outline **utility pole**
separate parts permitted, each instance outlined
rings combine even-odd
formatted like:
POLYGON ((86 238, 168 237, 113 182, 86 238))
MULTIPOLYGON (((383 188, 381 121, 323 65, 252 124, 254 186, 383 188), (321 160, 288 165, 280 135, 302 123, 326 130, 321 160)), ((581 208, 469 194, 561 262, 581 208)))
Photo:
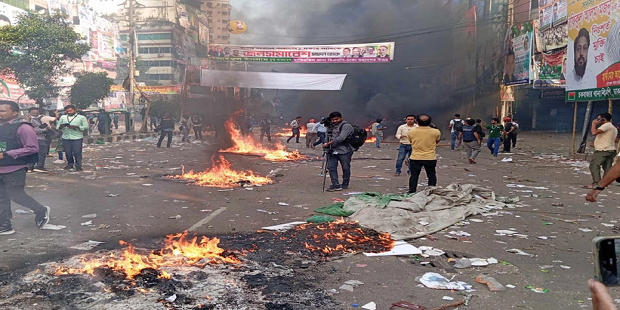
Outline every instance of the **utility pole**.
MULTIPOLYGON (((130 45, 129 68, 129 72, 128 76, 129 80, 130 122, 130 126, 128 132, 135 132, 135 123, 134 125, 135 117, 135 76, 134 78, 135 70, 135 54, 136 42, 137 38, 135 34, 134 9, 134 0, 128 0, 129 4, 129 37, 130 45)), ((146 119, 147 115, 144 115, 145 119, 146 119)))

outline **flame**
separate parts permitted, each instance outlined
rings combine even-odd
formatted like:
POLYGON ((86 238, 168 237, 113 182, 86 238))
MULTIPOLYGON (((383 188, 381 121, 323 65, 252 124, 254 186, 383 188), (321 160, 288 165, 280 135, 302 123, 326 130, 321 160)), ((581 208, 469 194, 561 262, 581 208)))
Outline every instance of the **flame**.
POLYGON ((192 171, 173 176, 168 176, 168 178, 175 179, 195 180, 194 184, 207 187, 232 188, 247 183, 254 185, 261 185, 274 183, 271 179, 257 175, 251 171, 240 171, 232 170, 230 162, 220 155, 218 162, 212 157, 212 167, 208 170, 196 173, 192 171))
POLYGON ((218 246, 220 240, 217 238, 210 239, 203 236, 199 242, 197 235, 188 240, 188 232, 167 235, 162 249, 146 254, 137 253, 135 246, 123 241, 119 241, 120 244, 128 247, 118 256, 111 252, 109 255, 97 258, 82 258, 81 263, 84 265, 80 268, 58 267, 54 273, 55 275, 77 274, 86 274, 95 275, 95 270, 99 268, 106 268, 124 273, 127 278, 131 279, 140 274, 143 269, 149 268, 157 270, 161 273, 157 278, 171 278, 170 274, 160 269, 163 267, 172 267, 195 266, 210 264, 240 264, 241 262, 237 257, 230 255, 226 255, 226 251, 218 246))
POLYGON ((265 159, 272 161, 290 161, 308 159, 308 158, 297 151, 291 151, 293 152, 286 151, 286 147, 279 142, 276 142, 274 146, 276 150, 267 148, 260 144, 255 142, 251 136, 243 136, 240 131, 234 127, 233 117, 241 112, 238 111, 229 119, 225 122, 225 126, 228 132, 230 133, 234 146, 224 150, 220 150, 220 152, 227 153, 233 153, 247 155, 256 155, 261 156, 265 159))
POLYGON ((375 143, 376 141, 376 137, 374 136, 369 136, 365 141, 365 143, 375 143))
MULTIPOLYGON (((292 134, 292 132, 290 128, 284 128, 274 134, 274 136, 279 137, 290 137, 292 134)), ((300 128, 300 138, 302 138, 306 136, 307 134, 307 127, 302 125, 300 128)))

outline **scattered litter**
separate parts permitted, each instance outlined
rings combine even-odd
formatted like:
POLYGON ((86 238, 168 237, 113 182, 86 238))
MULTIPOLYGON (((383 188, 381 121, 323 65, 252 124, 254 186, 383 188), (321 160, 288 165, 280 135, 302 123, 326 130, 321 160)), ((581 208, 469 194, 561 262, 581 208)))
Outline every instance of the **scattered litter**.
POLYGON ((422 251, 423 251, 423 255, 424 257, 435 256, 440 256, 446 253, 442 250, 427 246, 422 246, 418 248, 422 251))
POLYGON ((463 237, 467 237, 471 236, 471 234, 463 231, 450 231, 449 233, 450 235, 454 235, 463 237))
POLYGON ((273 211, 269 211, 261 209, 257 209, 256 211, 265 213, 269 215, 274 215, 279 214, 279 212, 273 211))
POLYGON ((377 308, 377 306, 375 302, 371 302, 369 303, 368 303, 362 306, 362 309, 372 310, 376 310, 377 308))
POLYGON ((137 175, 137 173, 126 173, 127 176, 132 176, 137 175))
POLYGON ((365 168, 377 168, 377 166, 364 166, 366 167, 362 167, 365 168))
POLYGON ((400 308, 412 310, 426 310, 426 308, 422 306, 414 304, 404 301, 400 301, 392 304, 389 309, 392 309, 397 307, 400 308))
POLYGON ((615 225, 614 224, 602 223, 600 224, 606 227, 614 227, 615 225))
POLYGON ((289 206, 289 204, 284 202, 279 202, 278 205, 283 206, 289 206))
POLYGON ((506 289, 503 285, 498 282, 495 278, 488 276, 484 275, 480 275, 476 277, 476 282, 487 285, 490 291, 505 291, 506 289))
POLYGON ((586 228, 579 228, 580 231, 585 232, 592 232, 593 230, 586 228))
POLYGON ((20 209, 16 209, 14 212, 17 214, 33 214, 31 213, 33 212, 24 210, 20 209))
POLYGON ((282 224, 271 226, 263 227, 261 228, 265 230, 278 231, 285 231, 290 229, 294 227, 295 226, 302 224, 304 224, 307 222, 296 221, 294 222, 293 222, 282 224))
POLYGON ((64 229, 67 227, 63 225, 56 225, 47 223, 39 229, 46 230, 59 230, 64 229))
POLYGON ((177 299, 177 295, 175 294, 174 294, 170 296, 166 298, 165 297, 165 301, 173 303, 171 302, 173 302, 177 299))
POLYGON ((179 220, 183 217, 180 215, 177 215, 169 217, 169 219, 174 219, 179 220))
POLYGON ((514 160, 511 158, 504 158, 500 161, 503 162, 511 162, 514 160))
POLYGON ((356 264, 356 267, 361 268, 367 267, 369 265, 365 264, 356 264))
POLYGON ((392 250, 387 252, 377 253, 364 253, 364 255, 369 257, 380 256, 386 256, 409 255, 419 255, 423 252, 418 248, 402 240, 396 241, 392 250))
POLYGON ((480 267, 487 266, 491 264, 497 264, 498 260, 494 258, 485 259, 479 258, 462 258, 457 260, 454 266, 455 268, 460 269, 468 268, 473 266, 474 267, 480 267))
POLYGON ((221 189, 217 191, 219 192, 224 192, 233 191, 232 187, 231 189, 221 189))
POLYGON ((485 220, 477 219, 469 219, 469 221, 479 223, 483 223, 484 221, 485 220))
POLYGON ((509 230, 496 230, 496 233, 501 236, 508 235, 513 235, 518 233, 517 231, 509 230))
POLYGON ((516 203, 520 202, 520 197, 518 196, 509 196, 507 197, 499 196, 495 198, 496 201, 506 203, 516 203))
POLYGON ((92 225, 92 221, 93 220, 89 221, 79 224, 82 226, 88 226, 92 225))
POLYGON ((248 190, 251 191, 255 189, 252 187, 245 187, 245 190, 248 190))
POLYGON ((555 224, 552 222, 543 222, 543 225, 547 226, 555 224))
POLYGON ((535 257, 535 255, 527 253, 519 249, 509 249, 505 251, 511 253, 513 253, 518 254, 516 255, 521 255, 526 256, 535 257))
POLYGON ((145 183, 146 184, 142 184, 142 186, 150 187, 154 185, 153 184, 145 183))
POLYGON ((88 215, 83 215, 82 218, 87 219, 92 219, 97 217, 97 214, 86 214, 88 215))
POLYGON ((513 289, 514 288, 516 288, 516 286, 510 284, 506 284, 508 285, 505 285, 505 287, 513 289))
POLYGON ((115 194, 111 193, 106 196, 108 197, 118 197, 119 195, 120 194, 115 194))
POLYGON ((363 194, 366 192, 348 192, 343 194, 345 196, 350 196, 363 194))
POLYGON ((451 301, 455 300, 454 299, 453 297, 448 296, 444 296, 443 295, 442 300, 451 301))
POLYGON ((200 212, 206 212, 204 213, 208 212, 212 212, 214 210, 210 209, 201 209, 200 212))
POLYGON ((351 292, 353 292, 353 286, 345 284, 344 284, 338 288, 340 289, 338 290, 345 290, 351 292))
POLYGON ((561 265, 559 266, 563 269, 571 269, 571 267, 569 266, 561 265))
POLYGON ((525 288, 529 289, 534 292, 537 293, 547 293, 549 290, 545 288, 542 288, 531 285, 526 285, 525 288))
POLYGON ((90 250, 101 244, 106 242, 101 242, 90 240, 89 241, 78 244, 70 247, 72 249, 82 250, 86 251, 90 250))
POLYGON ((472 286, 464 282, 456 281, 458 282, 452 282, 438 273, 428 272, 418 279, 418 281, 428 288, 436 289, 449 290, 458 290, 456 291, 471 290, 472 286))
POLYGON ((356 280, 349 280, 345 282, 345 284, 352 285, 352 286, 356 286, 363 285, 364 283, 360 281, 356 280))

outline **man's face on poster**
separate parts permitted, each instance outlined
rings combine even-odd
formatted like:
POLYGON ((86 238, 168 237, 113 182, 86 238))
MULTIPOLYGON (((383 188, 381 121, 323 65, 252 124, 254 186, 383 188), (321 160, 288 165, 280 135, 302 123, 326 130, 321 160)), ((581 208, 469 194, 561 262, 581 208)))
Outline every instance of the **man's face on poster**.
POLYGON ((512 78, 515 68, 515 55, 513 54, 506 56, 505 73, 512 78))
POLYGON ((348 57, 346 56, 350 56, 351 52, 352 51, 348 48, 344 48, 343 51, 343 56, 348 57))
POLYGON ((375 48, 373 47, 367 47, 366 50, 368 54, 373 55, 375 54, 375 48))
POLYGON ((587 38, 584 36, 580 36, 575 43, 574 54, 574 66, 576 74, 582 78, 585 73, 587 62, 589 46, 587 38))
POLYGON ((384 46, 380 46, 382 47, 379 47, 379 55, 383 56, 387 55, 388 48, 384 46))
POLYGON ((354 57, 359 57, 360 53, 360 49, 356 47, 352 49, 353 58, 354 57))

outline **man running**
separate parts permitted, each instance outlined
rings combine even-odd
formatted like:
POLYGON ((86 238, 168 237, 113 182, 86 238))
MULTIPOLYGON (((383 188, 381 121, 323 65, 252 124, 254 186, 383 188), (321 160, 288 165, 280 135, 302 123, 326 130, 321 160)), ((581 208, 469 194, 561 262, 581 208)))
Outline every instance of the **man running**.
POLYGON ((35 223, 37 227, 41 227, 48 223, 49 219, 50 208, 42 205, 29 195, 25 193, 26 170, 28 165, 38 161, 38 143, 36 133, 32 126, 28 123, 18 121, 19 107, 16 102, 1 100, 0 105, 0 235, 7 235, 15 233, 12 227, 11 201, 15 202, 32 210, 35 214, 35 223))
POLYGON ((459 141, 462 141, 465 147, 468 159, 469 164, 476 164, 475 160, 479 153, 482 141, 482 137, 480 136, 481 130, 480 126, 476 126, 476 121, 473 119, 469 119, 466 121, 467 125, 463 126, 462 131, 459 135, 459 141))
POLYGON ((493 156, 497 158, 501 141, 501 136, 503 131, 503 127, 500 123, 499 118, 492 118, 491 123, 486 126, 489 131, 489 137, 487 140, 487 146, 493 156))
POLYGON ((291 121, 290 125, 292 130, 292 136, 287 139, 287 143, 289 143, 291 139, 296 138, 296 143, 300 143, 299 139, 300 137, 301 117, 302 116, 298 116, 295 120, 291 121))

